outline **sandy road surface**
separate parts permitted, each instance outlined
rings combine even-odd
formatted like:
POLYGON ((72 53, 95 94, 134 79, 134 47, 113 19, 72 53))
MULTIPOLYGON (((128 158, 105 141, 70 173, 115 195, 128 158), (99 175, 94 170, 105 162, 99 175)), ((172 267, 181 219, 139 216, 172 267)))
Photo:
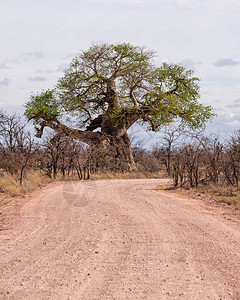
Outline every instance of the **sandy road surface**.
POLYGON ((21 223, 10 233, 2 233, 0 239, 0 299, 122 299, 240 299, 240 236, 239 223, 221 219, 218 213, 207 209, 196 200, 177 197, 164 191, 157 192, 152 189, 158 185, 167 182, 163 180, 114 180, 110 181, 93 181, 61 184, 45 189, 38 193, 21 208, 21 223))

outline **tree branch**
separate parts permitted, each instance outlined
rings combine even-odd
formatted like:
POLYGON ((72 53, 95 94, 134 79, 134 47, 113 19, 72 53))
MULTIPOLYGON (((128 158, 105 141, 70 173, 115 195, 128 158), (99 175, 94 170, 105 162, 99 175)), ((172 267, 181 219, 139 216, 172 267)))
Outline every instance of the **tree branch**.
POLYGON ((49 127, 56 131, 58 133, 65 136, 74 138, 83 142, 91 146, 98 145, 105 139, 101 132, 84 131, 72 128, 69 127, 61 123, 57 120, 53 121, 55 122, 48 122, 46 121, 42 122, 41 127, 38 131, 37 137, 41 137, 43 133, 43 131, 45 127, 49 127))
POLYGON ((139 105, 136 98, 135 97, 133 93, 133 89, 131 89, 130 92, 129 97, 130 95, 130 99, 131 99, 133 103, 135 108, 138 108, 139 105))
POLYGON ((87 126, 86 130, 88 131, 92 131, 96 129, 101 127, 102 123, 102 115, 99 115, 97 118, 93 119, 89 125, 87 126))

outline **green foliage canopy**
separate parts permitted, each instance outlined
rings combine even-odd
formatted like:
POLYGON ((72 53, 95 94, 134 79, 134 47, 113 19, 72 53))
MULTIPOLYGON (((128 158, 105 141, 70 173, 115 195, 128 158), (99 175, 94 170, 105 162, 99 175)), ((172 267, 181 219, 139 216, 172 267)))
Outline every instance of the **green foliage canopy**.
POLYGON ((199 103, 200 93, 199 79, 193 75, 193 71, 179 65, 163 63, 160 67, 155 66, 154 59, 155 53, 144 48, 124 43, 118 45, 106 44, 94 45, 88 50, 83 52, 71 62, 70 66, 59 80, 53 90, 48 90, 36 95, 32 95, 26 106, 25 114, 29 119, 33 119, 36 124, 59 122, 64 115, 78 116, 81 121, 81 128, 87 130, 94 130, 98 128, 104 133, 106 121, 111 127, 124 126, 126 130, 137 121, 148 124, 150 129, 155 131, 176 120, 181 119, 183 124, 193 129, 203 128, 208 120, 212 118, 214 114, 211 106, 205 106, 199 103))

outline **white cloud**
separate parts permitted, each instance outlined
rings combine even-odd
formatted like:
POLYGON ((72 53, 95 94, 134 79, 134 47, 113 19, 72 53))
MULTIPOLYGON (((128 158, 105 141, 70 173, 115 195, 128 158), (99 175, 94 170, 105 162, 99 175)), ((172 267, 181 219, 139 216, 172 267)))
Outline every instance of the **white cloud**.
POLYGON ((233 104, 227 105, 226 108, 240 108, 240 103, 235 103, 233 104))
POLYGON ((0 69, 10 69, 10 67, 4 63, 1 63, 0 65, 0 69))
POLYGON ((28 77, 29 82, 30 81, 41 82, 47 81, 47 78, 46 78, 42 76, 37 76, 35 77, 28 77))
POLYGON ((69 64, 67 63, 62 63, 62 64, 58 66, 57 71, 58 72, 64 72, 68 67, 69 69, 69 64))
POLYGON ((11 61, 15 62, 16 63, 20 63, 33 61, 43 59, 44 57, 43 53, 40 51, 34 51, 30 52, 27 52, 23 53, 17 58, 12 59, 11 61))
POLYGON ((230 58, 221 58, 223 59, 219 59, 215 64, 215 66, 219 67, 228 66, 232 66, 239 65, 240 63, 240 62, 230 58))
POLYGON ((209 132, 214 132, 218 133, 221 137, 221 138, 226 134, 228 135, 233 133, 236 129, 236 128, 240 128, 240 118, 237 114, 223 113, 219 113, 217 117, 215 117, 213 121, 207 125, 207 128, 209 132))
POLYGON ((240 121, 240 114, 238 113, 239 114, 234 114, 233 119, 239 121, 240 121))
POLYGON ((221 113, 223 114, 219 114, 218 118, 218 122, 220 122, 224 124, 225 123, 232 123, 234 120, 233 115, 232 115, 228 113, 221 113))
POLYGON ((10 79, 9 78, 5 78, 2 80, 0 80, 0 86, 8 86, 10 83, 10 79))
POLYGON ((21 116, 24 114, 25 108, 22 106, 14 106, 10 105, 4 106, 2 104, 1 108, 2 112, 10 115, 15 115, 13 114, 21 116))
POLYGON ((65 56, 65 59, 72 59, 78 56, 80 54, 78 53, 74 52, 76 53, 71 53, 65 56))
POLYGON ((193 60, 189 59, 185 59, 180 62, 178 63, 184 66, 191 67, 189 68, 194 69, 195 62, 194 64, 193 60))

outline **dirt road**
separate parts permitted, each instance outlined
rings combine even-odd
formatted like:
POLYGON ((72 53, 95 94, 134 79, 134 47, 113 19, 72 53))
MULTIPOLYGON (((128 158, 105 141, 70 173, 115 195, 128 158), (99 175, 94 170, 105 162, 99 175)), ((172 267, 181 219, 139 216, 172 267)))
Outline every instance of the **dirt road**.
POLYGON ((166 184, 166 180, 104 180, 61 184, 46 188, 34 195, 21 209, 19 225, 9 232, 2 232, 0 238, 0 299, 100 299, 192 299, 240 299, 240 223, 223 219, 219 213, 204 206, 199 200, 180 197, 165 191, 157 191, 153 190, 157 185, 166 184))

